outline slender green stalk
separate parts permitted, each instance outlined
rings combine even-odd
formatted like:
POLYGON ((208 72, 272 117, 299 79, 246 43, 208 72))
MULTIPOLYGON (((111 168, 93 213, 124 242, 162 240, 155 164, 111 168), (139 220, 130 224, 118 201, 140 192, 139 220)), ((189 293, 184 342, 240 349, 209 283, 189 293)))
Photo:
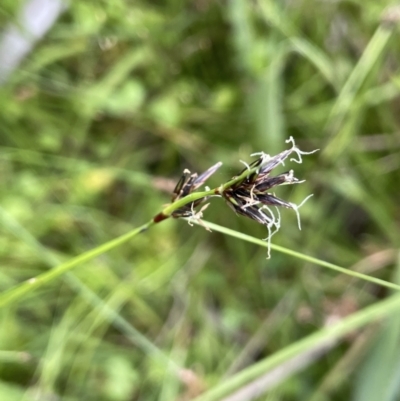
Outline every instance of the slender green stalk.
POLYGON ((143 232, 153 225, 155 221, 151 220, 150 221, 131 231, 98 247, 84 253, 52 269, 33 278, 29 279, 15 287, 3 292, 0 297, 0 308, 12 302, 21 298, 30 292, 50 282, 79 265, 89 261, 98 256, 126 242, 135 236, 143 232))

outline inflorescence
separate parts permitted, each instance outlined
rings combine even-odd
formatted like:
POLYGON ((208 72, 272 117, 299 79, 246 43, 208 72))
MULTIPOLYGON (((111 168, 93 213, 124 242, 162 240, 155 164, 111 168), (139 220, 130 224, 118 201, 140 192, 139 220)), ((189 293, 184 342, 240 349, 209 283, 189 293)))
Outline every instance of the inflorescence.
MULTIPOLYGON (((313 195, 310 195, 298 205, 278 198, 271 190, 275 187, 282 185, 298 184, 304 182, 296 179, 293 170, 271 177, 271 173, 278 165, 284 165, 284 161, 294 152, 298 157, 289 159, 297 163, 302 163, 302 155, 312 154, 319 149, 309 152, 303 152, 296 145, 291 136, 286 142, 292 144, 291 148, 281 152, 275 156, 271 156, 262 152, 251 154, 259 157, 250 164, 242 162, 246 166, 238 175, 233 177, 229 182, 211 191, 207 189, 211 194, 187 203, 171 212, 174 218, 187 217, 190 225, 194 220, 206 227, 201 221, 203 213, 208 204, 203 205, 199 211, 194 210, 203 203, 211 196, 223 197, 227 203, 236 213, 250 218, 267 227, 269 235, 265 239, 268 243, 268 257, 270 257, 270 239, 279 230, 281 220, 278 206, 293 209, 297 216, 299 229, 301 230, 299 208, 313 195), (271 208, 275 209, 276 213, 271 208)), ((195 173, 191 174, 189 170, 184 170, 183 175, 177 184, 173 192, 172 199, 173 203, 184 198, 192 193, 204 184, 206 180, 218 170, 223 163, 219 162, 199 176, 195 173)), ((155 217, 156 222, 168 217, 161 214, 155 217)))

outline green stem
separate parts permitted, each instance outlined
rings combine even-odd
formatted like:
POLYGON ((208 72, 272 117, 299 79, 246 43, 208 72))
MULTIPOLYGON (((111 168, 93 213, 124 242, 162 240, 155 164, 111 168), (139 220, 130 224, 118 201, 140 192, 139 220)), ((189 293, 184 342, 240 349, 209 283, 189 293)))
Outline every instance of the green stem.
POLYGON ((150 221, 135 229, 94 249, 86 252, 52 269, 33 278, 29 279, 15 287, 3 292, 0 297, 0 308, 7 305, 13 301, 21 298, 28 293, 40 287, 67 272, 71 270, 75 267, 83 263, 87 262, 100 255, 126 242, 135 236, 146 230, 154 224, 153 220, 150 221))

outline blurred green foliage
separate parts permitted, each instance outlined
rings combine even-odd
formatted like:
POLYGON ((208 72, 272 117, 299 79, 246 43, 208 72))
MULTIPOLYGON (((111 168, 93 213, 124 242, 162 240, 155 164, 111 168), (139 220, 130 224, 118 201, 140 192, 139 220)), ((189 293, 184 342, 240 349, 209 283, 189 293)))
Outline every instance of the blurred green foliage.
MULTIPOLYGON (((167 203, 177 178, 185 168, 200 172, 220 160, 225 164, 210 180, 210 186, 221 184, 243 167, 238 160, 250 161, 251 152, 277 153, 285 148, 285 139, 292 135, 302 150, 322 149, 294 167, 296 176, 308 180, 301 185, 279 189, 279 197, 298 203, 312 192, 315 196, 301 209, 303 230, 298 232, 295 213, 282 211, 282 229, 273 239, 277 244, 390 281, 398 276, 400 148, 399 91, 400 42, 395 13, 380 20, 388 1, 361 0, 328 2, 305 0, 296 2, 231 0, 101 1, 73 2, 0 90, 0 286, 1 292, 147 221, 167 203)), ((0 400, 188 400, 221 380, 326 325, 387 296, 387 290, 342 276, 274 252, 267 261, 265 249, 175 220, 167 220, 129 243, 77 269, 12 306, 0 310, 0 400)), ((386 324, 388 340, 375 335, 376 330, 353 335, 309 367, 269 391, 267 400, 377 400, 396 400, 399 395, 399 363, 392 358, 399 348, 398 323, 386 324), (376 380, 373 367, 389 366, 376 380), (370 391, 371 382, 375 389, 387 388, 378 393, 370 391)), ((206 212, 206 219, 262 239, 267 230, 234 214, 217 198, 206 212)), ((23 2, 3 0, 0 9, 0 26, 16 21, 23 2)))

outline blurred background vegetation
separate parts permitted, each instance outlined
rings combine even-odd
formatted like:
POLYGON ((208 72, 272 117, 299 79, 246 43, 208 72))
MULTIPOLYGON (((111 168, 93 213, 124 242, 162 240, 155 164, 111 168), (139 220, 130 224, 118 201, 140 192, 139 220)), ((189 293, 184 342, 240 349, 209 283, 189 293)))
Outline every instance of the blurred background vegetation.
MULTIPOLYGON (((322 149, 319 153, 305 157, 303 165, 289 165, 305 184, 277 189, 277 195, 297 204, 310 193, 315 193, 302 210, 302 231, 298 231, 295 213, 282 210, 282 227, 272 242, 290 249, 393 282, 399 282, 399 260, 400 70, 399 11, 388 1, 165 0, 161 1, 71 1, 55 23, 0 87, 0 290, 4 291, 140 225, 160 211, 184 168, 200 172, 219 161, 225 163, 208 184, 216 187, 244 167, 238 160, 251 161, 250 153, 263 151, 272 155, 288 147, 284 142, 291 134, 302 150, 322 149)), ((128 243, 80 267, 0 311, 0 400, 189 400, 240 371, 320 329, 388 296, 388 290, 276 252, 266 261, 266 249, 171 218, 128 243)), ((238 400, 398 400, 400 383, 400 315, 350 335, 324 353, 256 395, 253 391, 238 400)), ((236 215, 216 198, 204 214, 207 220, 259 238, 266 237, 266 228, 236 215)), ((11 23, 21 27, 19 17, 25 1, 1 0, 0 23, 4 35, 11 23)))

